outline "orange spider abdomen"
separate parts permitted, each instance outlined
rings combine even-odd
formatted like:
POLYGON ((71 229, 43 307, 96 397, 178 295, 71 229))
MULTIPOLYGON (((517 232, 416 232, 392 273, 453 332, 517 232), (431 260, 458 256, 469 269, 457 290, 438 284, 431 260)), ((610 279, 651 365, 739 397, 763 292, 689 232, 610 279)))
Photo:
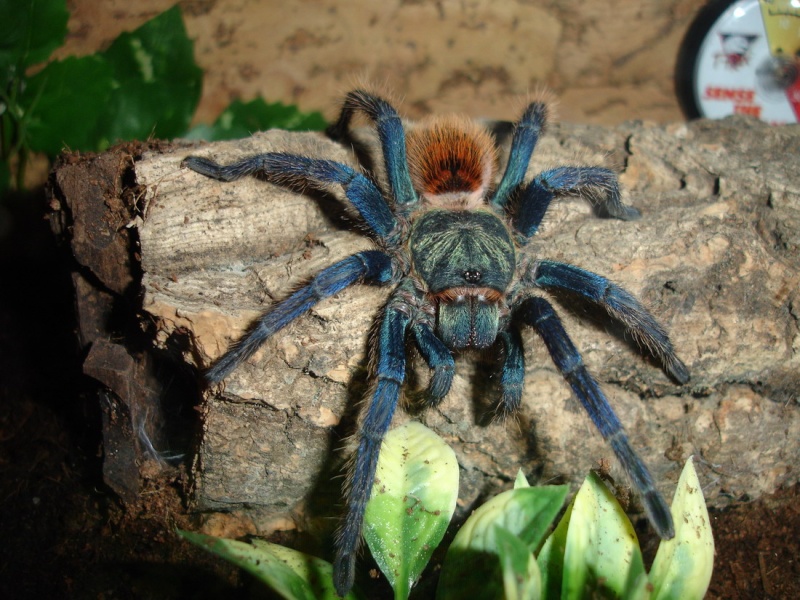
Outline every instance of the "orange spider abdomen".
POLYGON ((410 173, 415 187, 425 200, 434 205, 463 209, 473 208, 481 203, 494 177, 497 159, 494 143, 488 132, 477 123, 465 117, 451 115, 423 120, 407 134, 407 150, 410 173))

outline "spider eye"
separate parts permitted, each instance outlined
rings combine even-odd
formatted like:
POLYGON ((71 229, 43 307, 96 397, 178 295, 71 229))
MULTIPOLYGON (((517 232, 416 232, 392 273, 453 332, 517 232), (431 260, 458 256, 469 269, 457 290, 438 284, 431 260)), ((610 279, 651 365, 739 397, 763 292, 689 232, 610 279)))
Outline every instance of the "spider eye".
POLYGON ((468 283, 474 284, 479 283, 482 277, 482 273, 476 269, 469 269, 464 271, 462 275, 465 281, 468 283))

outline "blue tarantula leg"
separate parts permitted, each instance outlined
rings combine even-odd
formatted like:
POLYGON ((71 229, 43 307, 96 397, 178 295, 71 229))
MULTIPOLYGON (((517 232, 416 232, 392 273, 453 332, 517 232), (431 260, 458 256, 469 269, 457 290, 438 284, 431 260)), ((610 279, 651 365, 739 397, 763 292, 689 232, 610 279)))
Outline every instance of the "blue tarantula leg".
POLYGON ((370 497, 382 442, 389 428, 399 397, 401 387, 404 380, 406 360, 405 335, 409 320, 409 316, 397 308, 391 299, 380 325, 378 340, 378 357, 376 369, 377 384, 368 405, 358 433, 358 443, 347 487, 347 511, 336 539, 336 554, 334 564, 334 584, 338 594, 343 597, 352 587, 355 576, 355 564, 361 537, 366 505, 370 497))
POLYGON ((504 331, 498 336, 502 342, 505 353, 501 370, 501 390, 500 409, 506 414, 516 411, 520 407, 522 397, 525 371, 525 362, 522 338, 518 329, 512 326, 508 331, 504 331))
POLYGON ((650 312, 629 292, 599 275, 569 264, 543 260, 535 264, 525 279, 530 284, 549 289, 562 289, 578 294, 600 305, 613 317, 619 320, 638 343, 660 360, 668 374, 677 382, 683 384, 689 380, 689 371, 683 362, 679 359, 665 330, 650 312))
POLYGON ((201 174, 223 181, 233 181, 249 175, 261 173, 274 179, 278 182, 288 180, 308 182, 319 184, 338 184, 342 186, 346 196, 362 217, 369 228, 381 239, 389 243, 395 243, 399 234, 399 226, 390 208, 377 187, 366 176, 343 164, 323 159, 315 159, 283 153, 267 153, 249 157, 229 165, 220 165, 207 158, 191 156, 183 160, 183 165, 201 174))
POLYGON ((556 366, 570 385, 603 437, 607 440, 641 498, 648 518, 662 539, 674 538, 674 526, 670 511, 664 499, 656 489, 651 475, 643 462, 630 445, 622 425, 599 386, 586 369, 580 354, 568 336, 553 308, 544 298, 532 297, 523 301, 516 311, 522 320, 535 328, 544 342, 556 366))
POLYGON ((442 341, 435 335, 429 325, 422 323, 417 323, 411 327, 418 350, 429 367, 433 372, 425 395, 427 403, 432 406, 439 404, 449 391, 453 380, 455 364, 452 354, 442 341))
POLYGON ((499 185, 492 196, 491 204, 497 207, 504 207, 513 193, 523 180, 527 171, 531 156, 546 125, 547 117, 547 105, 542 102, 534 102, 529 105, 516 125, 506 168, 499 185))
POLYGON ((418 196, 414 190, 407 162, 405 133, 400 117, 394 108, 383 99, 362 90, 354 90, 346 95, 338 121, 328 128, 327 132, 335 141, 346 138, 353 114, 357 111, 363 111, 375 124, 380 140, 390 187, 396 203, 399 207, 414 205, 418 202, 418 196))
POLYGON ((309 284, 301 288, 284 300, 278 303, 257 320, 248 333, 225 353, 206 374, 206 379, 213 383, 219 382, 254 353, 269 337, 306 312, 323 299, 331 296, 362 279, 379 283, 389 283, 392 278, 392 262, 389 256, 377 250, 358 252, 328 267, 316 275, 309 284))
POLYGON ((520 201, 514 219, 514 226, 522 235, 528 238, 535 234, 555 194, 592 194, 598 198, 597 208, 601 216, 616 218, 623 220, 632 220, 640 217, 640 212, 633 207, 624 204, 621 200, 619 185, 616 175, 611 170, 599 167, 558 167, 539 174, 525 187, 520 196, 520 201), (602 199, 598 195, 599 191, 604 193, 602 199))

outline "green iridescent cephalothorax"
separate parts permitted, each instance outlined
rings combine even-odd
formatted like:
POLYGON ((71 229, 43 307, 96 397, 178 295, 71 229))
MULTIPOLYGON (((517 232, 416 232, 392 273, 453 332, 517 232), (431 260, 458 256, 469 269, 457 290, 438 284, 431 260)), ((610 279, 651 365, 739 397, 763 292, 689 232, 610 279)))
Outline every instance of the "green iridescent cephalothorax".
POLYGON ((413 222, 409 240, 413 268, 432 300, 437 302, 437 332, 446 345, 454 349, 469 347, 485 348, 492 344, 497 336, 500 314, 500 303, 511 283, 516 268, 516 251, 511 234, 503 220, 489 211, 433 209, 423 214, 413 222))

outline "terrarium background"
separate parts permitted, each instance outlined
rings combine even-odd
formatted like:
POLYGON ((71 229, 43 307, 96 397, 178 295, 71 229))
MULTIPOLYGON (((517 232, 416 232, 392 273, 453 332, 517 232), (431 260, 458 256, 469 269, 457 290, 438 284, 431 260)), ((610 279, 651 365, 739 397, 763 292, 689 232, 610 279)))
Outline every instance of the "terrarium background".
MULTIPOLYGON (((210 122, 235 98, 247 100, 260 94, 267 100, 298 104, 302 110, 321 110, 331 119, 341 94, 362 79, 384 85, 402 100, 404 113, 412 119, 431 112, 462 111, 476 117, 513 119, 527 95, 545 86, 557 94, 561 120, 612 125, 631 118, 665 122, 683 119, 673 89, 673 70, 681 40, 701 3, 690 0, 614 0, 598 2, 575 0, 445 0, 437 1, 411 0, 306 0, 290 2, 279 0, 188 0, 180 2, 189 36, 195 40, 195 58, 207 74, 196 121, 210 122)), ((93 52, 106 46, 121 32, 131 30, 175 4, 173 0, 120 1, 72 0, 68 40, 55 57, 93 52)))

